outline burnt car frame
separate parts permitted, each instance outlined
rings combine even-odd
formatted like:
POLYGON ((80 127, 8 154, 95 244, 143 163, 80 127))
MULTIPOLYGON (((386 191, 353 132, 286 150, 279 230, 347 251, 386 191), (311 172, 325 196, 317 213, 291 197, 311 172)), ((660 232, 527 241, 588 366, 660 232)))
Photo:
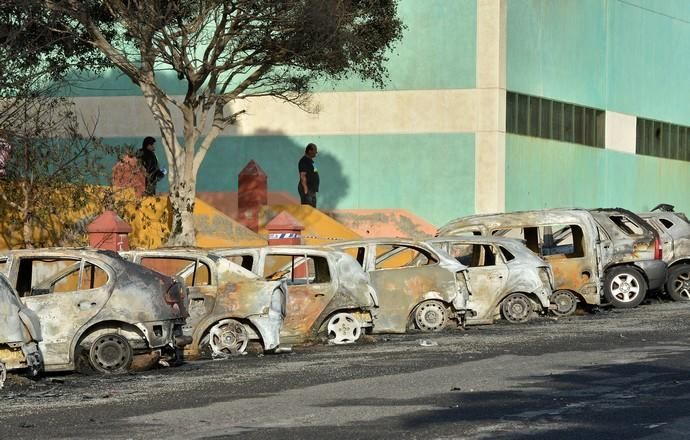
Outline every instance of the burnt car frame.
POLYGON ((30 376, 37 376, 43 369, 43 360, 38 345, 42 338, 39 318, 21 302, 16 292, 4 275, 0 274, 0 387, 1 389, 6 378, 7 371, 21 371, 30 376))
POLYGON ((674 212, 670 206, 665 210, 654 210, 650 212, 641 212, 637 214, 658 231, 661 239, 664 260, 668 265, 668 269, 665 284, 665 291, 674 301, 690 301, 690 224, 683 213, 674 212))
POLYGON ((245 352, 250 341, 258 341, 264 351, 276 350, 280 343, 280 332, 286 311, 287 287, 285 281, 265 281, 250 271, 224 258, 209 253, 209 249, 187 248, 163 248, 154 250, 140 250, 120 252, 126 259, 158 272, 183 279, 190 302, 187 322, 184 328, 184 334, 192 338, 192 342, 185 347, 185 357, 194 358, 207 354, 218 357, 245 352))
POLYGON ((501 318, 513 323, 521 323, 529 321, 535 313, 544 314, 548 311, 552 292, 553 278, 550 267, 545 261, 538 257, 517 240, 495 237, 446 236, 425 240, 432 246, 445 252, 467 267, 467 281, 470 294, 468 306, 473 312, 473 316, 467 318, 467 324, 489 324, 501 318))
POLYGON ((648 289, 655 289, 663 285, 667 265, 661 260, 661 244, 657 233, 638 216, 624 208, 591 210, 577 209, 553 209, 470 216, 453 220, 439 229, 438 235, 495 235, 522 240, 530 250, 550 264, 554 277, 554 290, 552 301, 556 306, 555 313, 566 315, 574 312, 578 301, 593 306, 601 304, 601 296, 614 307, 629 308, 637 306, 645 297, 648 289))
POLYGON ((317 339, 319 335, 326 335, 330 343, 337 344, 352 343, 359 339, 362 333, 372 326, 372 311, 377 305, 377 294, 368 284, 368 277, 354 259, 345 253, 331 249, 315 246, 280 246, 255 248, 239 248, 215 249, 213 253, 228 259, 267 280, 286 280, 288 292, 287 312, 281 332, 281 341, 288 343, 302 343, 317 339))
POLYGON ((465 275, 466 267, 444 253, 423 242, 405 239, 391 238, 373 238, 369 239, 336 242, 328 246, 344 251, 353 256, 369 275, 371 284, 376 291, 379 299, 379 305, 374 322, 373 333, 403 333, 415 327, 422 331, 439 331, 446 327, 449 320, 454 320, 458 326, 463 324, 467 310, 468 293, 465 275))
POLYGON ((67 371, 89 366, 99 373, 114 373, 128 371, 136 366, 151 365, 160 358, 177 361, 181 348, 187 341, 182 334, 187 305, 182 286, 173 279, 126 261, 114 252, 88 249, 55 249, 11 250, 0 252, 0 271, 4 272, 24 304, 40 318, 43 339, 39 344, 46 371, 67 371))

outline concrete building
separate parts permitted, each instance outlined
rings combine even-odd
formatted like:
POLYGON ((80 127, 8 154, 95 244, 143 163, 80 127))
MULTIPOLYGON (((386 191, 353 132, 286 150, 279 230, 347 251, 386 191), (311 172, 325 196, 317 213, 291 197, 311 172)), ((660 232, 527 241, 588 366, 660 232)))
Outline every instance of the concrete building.
MULTIPOLYGON (((308 141, 319 144, 317 164, 322 180, 320 208, 405 208, 438 225, 454 217, 475 213, 538 208, 620 206, 635 210, 648 209, 662 201, 690 212, 690 2, 686 0, 400 0, 400 13, 407 27, 404 39, 390 59, 390 81, 383 91, 355 81, 323 85, 313 98, 320 112, 312 115, 269 99, 252 101, 238 125, 218 139, 203 164, 198 179, 198 191, 236 191, 237 174, 252 158, 267 172, 270 190, 297 192, 297 163, 308 141)), ((145 135, 159 135, 138 90, 125 78, 112 73, 75 90, 81 107, 99 118, 98 133, 115 141, 139 145, 145 135)), ((165 79, 171 90, 181 87, 172 76, 165 79)))

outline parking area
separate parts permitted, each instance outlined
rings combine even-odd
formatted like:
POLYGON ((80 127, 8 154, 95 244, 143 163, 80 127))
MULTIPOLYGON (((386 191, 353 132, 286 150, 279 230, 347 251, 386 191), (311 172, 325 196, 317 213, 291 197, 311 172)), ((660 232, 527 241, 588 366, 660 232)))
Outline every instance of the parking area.
POLYGON ((536 319, 524 325, 497 324, 434 334, 377 335, 335 350, 321 344, 294 349, 292 353, 259 356, 254 353, 222 360, 190 362, 180 367, 106 377, 72 374, 50 375, 34 381, 11 375, 0 395, 0 437, 5 438, 223 438, 241 434, 243 438, 266 438, 269 434, 284 438, 374 438, 394 436, 404 438, 584 438, 682 438, 690 421, 683 410, 690 402, 690 382, 686 373, 690 363, 688 304, 650 299, 645 306, 630 310, 606 309, 591 315, 536 319))

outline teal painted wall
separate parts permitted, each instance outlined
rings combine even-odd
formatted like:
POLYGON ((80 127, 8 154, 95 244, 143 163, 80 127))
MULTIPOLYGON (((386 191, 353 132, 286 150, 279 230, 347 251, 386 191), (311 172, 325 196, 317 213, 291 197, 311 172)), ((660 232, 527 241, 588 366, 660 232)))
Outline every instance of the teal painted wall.
MULTIPOLYGON (((476 56, 476 0, 401 0, 399 6, 399 14, 407 28, 404 33, 403 39, 390 54, 389 65, 390 80, 384 89, 388 90, 453 89, 473 88, 475 84, 476 56)), ((64 93, 74 96, 139 96, 141 92, 127 77, 115 71, 110 71, 96 77, 85 75, 64 93)), ((314 91, 364 91, 373 90, 371 84, 354 79, 332 83, 322 84, 314 91)), ((184 94, 186 90, 183 82, 178 80, 175 75, 168 72, 158 72, 159 81, 168 92, 174 94, 184 94)))
POLYGON ((605 108, 606 92, 605 82, 606 36, 606 4, 600 0, 509 0, 507 4, 507 86, 509 90, 602 108, 605 108))
POLYGON ((678 210, 690 213, 690 194, 687 190, 690 186, 690 163, 686 162, 633 155, 619 152, 515 135, 506 135, 506 211, 560 207, 573 207, 592 208, 617 206, 635 210, 648 210, 662 202, 674 204, 678 210))
POLYGON ((683 0, 512 0, 508 4, 507 88, 511 90, 690 126, 690 2, 683 0))
MULTIPOLYGON (((315 142, 320 148, 315 162, 322 181, 317 203, 323 208, 404 208, 437 225, 457 216, 473 214, 474 208, 474 134, 407 134, 402 135, 338 136, 289 137, 285 136, 219 137, 209 152, 198 174, 197 191, 237 191, 237 174, 251 160, 255 160, 267 174, 270 191, 288 191, 297 197, 298 172, 296 164, 304 153, 304 146, 309 142, 315 142)), ((110 138, 110 142, 124 144, 139 145, 142 139, 126 138, 110 138)), ((162 168, 166 162, 163 146, 158 143, 156 153, 162 168)), ((158 184, 158 192, 168 191, 167 179, 158 184)))
POLYGON ((620 112, 690 126, 690 0, 629 0, 625 2, 608 0, 609 35, 607 44, 609 48, 608 67, 608 108, 620 112))

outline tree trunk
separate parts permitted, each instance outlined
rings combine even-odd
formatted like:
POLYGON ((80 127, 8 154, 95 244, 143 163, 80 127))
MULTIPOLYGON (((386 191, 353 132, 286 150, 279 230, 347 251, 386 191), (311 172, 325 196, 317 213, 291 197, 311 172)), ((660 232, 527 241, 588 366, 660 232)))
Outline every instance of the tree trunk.
POLYGON ((30 188, 25 183, 22 184, 23 200, 21 211, 22 225, 22 238, 25 248, 29 249, 33 248, 33 225, 31 207, 30 188))
POLYGON ((170 235, 167 242, 167 246, 194 246, 196 242, 193 213, 195 202, 195 185, 191 182, 185 182, 184 181, 171 185, 169 199, 171 204, 172 224, 170 235))

